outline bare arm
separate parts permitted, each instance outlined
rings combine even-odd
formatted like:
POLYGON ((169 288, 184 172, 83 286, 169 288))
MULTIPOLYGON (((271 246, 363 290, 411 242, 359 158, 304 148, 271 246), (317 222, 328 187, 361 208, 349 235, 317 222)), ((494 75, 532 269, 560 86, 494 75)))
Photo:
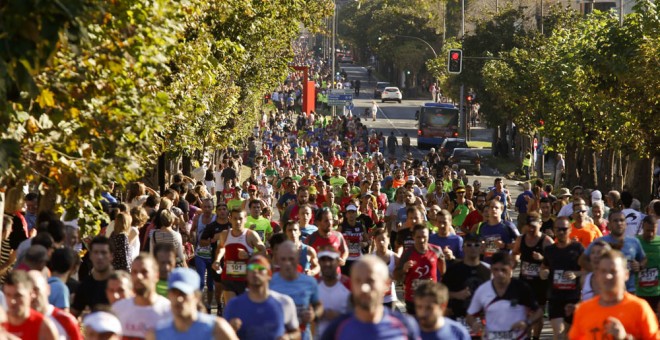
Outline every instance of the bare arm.
POLYGON ((266 254, 266 250, 265 246, 263 242, 260 238, 257 232, 249 229, 248 234, 248 242, 252 248, 256 248, 258 253, 266 254))
POLYGON ((39 339, 42 340, 57 340, 58 338, 58 332, 55 325, 48 318, 44 318, 41 324, 39 331, 39 339))
POLYGON ((310 267, 306 274, 310 276, 316 276, 320 271, 320 267, 316 251, 313 247, 309 246, 308 248, 307 246, 307 253, 309 257, 310 267))
POLYGON ((515 240, 512 251, 513 255, 518 255, 522 252, 521 251, 520 249, 522 240, 522 236, 520 236, 515 240))
POLYGON ((214 330, 214 338, 219 339, 238 340, 236 333, 232 327, 225 319, 216 316, 216 320, 214 330))

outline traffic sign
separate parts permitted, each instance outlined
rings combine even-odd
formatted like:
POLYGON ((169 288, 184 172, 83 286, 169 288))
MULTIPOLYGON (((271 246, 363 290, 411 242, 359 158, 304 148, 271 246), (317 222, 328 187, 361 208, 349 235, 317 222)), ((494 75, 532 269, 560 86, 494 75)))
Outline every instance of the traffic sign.
POLYGON ((333 106, 344 106, 352 102, 353 98, 353 94, 351 89, 330 89, 328 95, 328 105, 333 106))

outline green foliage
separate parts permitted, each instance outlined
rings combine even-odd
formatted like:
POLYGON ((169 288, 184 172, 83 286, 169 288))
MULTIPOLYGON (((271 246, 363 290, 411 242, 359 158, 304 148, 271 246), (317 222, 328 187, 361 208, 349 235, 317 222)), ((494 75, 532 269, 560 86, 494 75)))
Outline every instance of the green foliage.
POLYGON ((79 217, 85 233, 94 232, 101 219, 99 199, 105 183, 113 180, 121 186, 139 178, 161 153, 189 153, 206 148, 232 145, 241 141, 256 121, 262 94, 284 79, 293 55, 290 44, 297 36, 302 25, 313 32, 332 7, 329 1, 305 0, 284 1, 204 0, 97 0, 71 1, 11 1, 0 4, 0 107, 0 121, 5 128, 0 133, 0 178, 5 185, 30 181, 41 183, 41 188, 50 192, 69 217, 79 217))

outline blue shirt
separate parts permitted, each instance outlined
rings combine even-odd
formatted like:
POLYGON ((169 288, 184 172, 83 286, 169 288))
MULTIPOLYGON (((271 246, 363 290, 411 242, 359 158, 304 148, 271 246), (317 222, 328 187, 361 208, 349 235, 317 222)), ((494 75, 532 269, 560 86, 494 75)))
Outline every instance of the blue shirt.
MULTIPOLYGON (((288 281, 282 278, 279 273, 275 273, 272 278, 270 284, 270 288, 272 290, 291 297, 295 304, 298 314, 298 318, 302 324, 301 317, 300 318, 302 312, 308 309, 310 305, 319 303, 318 284, 314 278, 300 273, 294 281, 288 281)), ((309 324, 305 325, 300 325, 304 327, 304 332, 302 332, 302 339, 311 339, 311 328, 309 324)))
POLYGON ((429 243, 437 246, 443 249, 446 245, 452 251, 453 255, 457 258, 463 258, 463 238, 457 235, 449 235, 446 237, 442 237, 434 233, 429 238, 429 243))
POLYGON ((58 308, 63 309, 70 307, 70 291, 66 285, 61 279, 57 277, 52 276, 48 279, 48 283, 50 287, 50 294, 48 298, 49 303, 58 308))
POLYGON ((515 207, 517 208, 519 213, 527 213, 527 202, 525 198, 526 197, 533 198, 533 194, 531 191, 527 190, 520 194, 517 198, 515 203, 515 207))
POLYGON ((484 256, 483 260, 488 263, 493 254, 502 251, 495 244, 499 240, 506 244, 512 244, 517 236, 517 229, 513 227, 507 222, 502 221, 498 224, 493 226, 484 223, 479 227, 478 235, 481 240, 485 243, 484 256))
POLYGON ((279 302, 273 296, 269 296, 264 302, 258 303, 251 301, 246 292, 230 300, 225 308, 223 316, 227 321, 236 318, 241 319, 242 325, 236 335, 241 339, 250 339, 267 340, 279 338, 285 334, 285 325, 283 309, 279 302))
POLYGON ((325 340, 335 339, 333 340, 376 339, 382 340, 419 339, 419 329, 417 324, 412 317, 396 312, 391 311, 386 308, 382 319, 376 323, 365 323, 359 320, 352 314, 345 315, 336 320, 325 330, 320 339, 325 340))
MULTIPOLYGON (((620 250, 628 260, 628 268, 630 271, 630 264, 632 260, 641 261, 646 257, 640 242, 637 238, 633 237, 625 236, 624 239, 622 248, 620 250)), ((584 252, 585 256, 589 256, 593 243, 599 240, 612 244, 617 244, 619 243, 612 234, 595 239, 584 252)), ((634 293, 636 289, 636 276, 632 272, 626 282, 626 288, 628 292, 634 293)))
POLYGON ((302 227, 300 231, 301 233, 300 240, 303 241, 309 236, 318 230, 318 227, 315 225, 307 224, 303 229, 302 227))
POLYGON ((212 339, 214 331, 216 319, 215 316, 203 313, 198 313, 198 318, 190 327, 187 331, 183 332, 178 331, 174 326, 174 322, 170 321, 156 327, 155 334, 157 339, 212 339))
POLYGON ((421 340, 436 340, 445 339, 466 340, 470 340, 471 337, 468 331, 464 326, 457 322, 448 318, 444 318, 444 325, 439 329, 435 331, 431 332, 427 332, 421 331, 421 340))

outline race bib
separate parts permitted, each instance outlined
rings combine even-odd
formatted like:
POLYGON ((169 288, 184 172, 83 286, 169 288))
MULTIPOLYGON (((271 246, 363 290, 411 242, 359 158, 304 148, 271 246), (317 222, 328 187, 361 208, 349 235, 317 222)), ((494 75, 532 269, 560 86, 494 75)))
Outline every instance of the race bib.
POLYGON ((574 278, 573 280, 565 278, 564 275, 565 271, 563 270, 556 270, 555 272, 554 270, 553 281, 553 288, 561 290, 572 290, 576 289, 577 285, 576 286, 576 281, 574 278))
POLYGON ((210 246, 202 247, 201 246, 197 248, 196 255, 203 258, 211 258, 212 250, 210 246))
POLYGON ((491 340, 508 340, 515 339, 515 333, 512 331, 487 331, 484 339, 491 340))
POLYGON ((485 257, 490 257, 496 253, 500 250, 497 245, 496 241, 500 240, 500 236, 495 236, 497 237, 492 237, 486 238, 485 247, 484 253, 485 257))
POLYGON ((349 257, 360 257, 361 253, 361 250, 360 243, 351 243, 348 245, 349 251, 349 257))
POLYGON ((526 277, 532 277, 534 278, 539 277, 540 269, 540 265, 535 263, 531 263, 524 261, 523 261, 521 265, 521 274, 526 277))
POLYGON ((642 287, 654 287, 658 285, 658 268, 648 268, 639 272, 639 286, 642 287))
POLYGON ((247 272, 247 265, 245 262, 227 261, 226 264, 226 272, 228 275, 241 276, 245 276, 247 272))

